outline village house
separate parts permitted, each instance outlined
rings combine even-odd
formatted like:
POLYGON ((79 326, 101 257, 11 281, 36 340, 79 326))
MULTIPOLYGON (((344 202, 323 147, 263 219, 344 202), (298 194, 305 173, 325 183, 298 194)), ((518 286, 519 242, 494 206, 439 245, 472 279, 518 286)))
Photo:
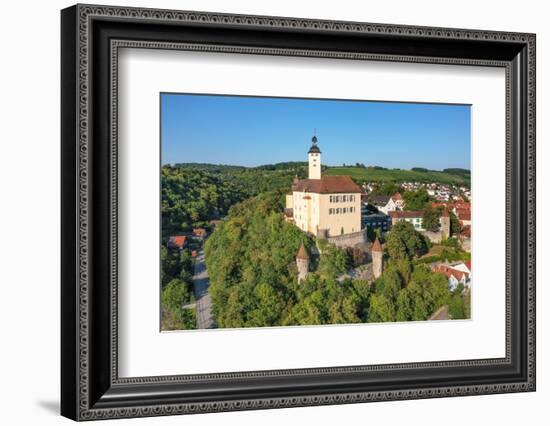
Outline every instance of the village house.
POLYGON ((444 208, 439 219, 439 229, 434 231, 428 230, 425 229, 423 223, 423 211, 395 211, 388 213, 392 221, 392 226, 401 220, 406 221, 412 224, 416 230, 420 232, 432 242, 435 243, 439 243, 444 239, 450 237, 451 229, 450 217, 447 209, 444 208))
POLYGON ((389 214, 392 220, 392 225, 394 225, 401 220, 407 221, 412 224, 417 231, 424 231, 423 224, 423 211, 391 211, 389 214))
POLYGON ((455 214, 459 221, 461 228, 471 225, 471 207, 470 203, 464 202, 456 202, 453 207, 453 213, 455 214))
POLYGON ((432 271, 444 274, 448 280, 448 286, 449 290, 453 291, 457 288, 459 284, 462 284, 465 289, 470 287, 471 277, 470 262, 468 262, 468 266, 466 263, 462 263, 451 265, 440 264, 432 267, 432 271))
POLYGON ((364 234, 361 228, 361 188, 348 176, 321 176, 321 154, 316 135, 312 139, 312 144, 308 152, 308 178, 300 180, 296 178, 292 184, 291 193, 287 194, 285 213, 286 220, 293 223, 303 231, 320 238, 331 238, 343 236, 352 236, 357 237, 346 240, 340 239, 341 245, 351 245, 364 241, 364 234))
POLYGON ((192 232, 192 235, 197 238, 203 239, 206 238, 207 234, 207 233, 206 229, 202 228, 194 228, 192 232))
POLYGON ((405 206, 405 202, 400 193, 398 192, 395 193, 395 194, 391 196, 391 198, 396 207, 397 210, 403 210, 404 206, 405 206))
POLYGON ((388 214, 389 212, 398 210, 397 204, 391 196, 379 195, 372 195, 368 197, 368 202, 377 208, 380 212, 384 214, 388 214))
POLYGON ((179 235, 177 236, 170 236, 168 240, 167 247, 168 249, 173 250, 182 250, 185 246, 187 242, 187 236, 183 235, 179 235))

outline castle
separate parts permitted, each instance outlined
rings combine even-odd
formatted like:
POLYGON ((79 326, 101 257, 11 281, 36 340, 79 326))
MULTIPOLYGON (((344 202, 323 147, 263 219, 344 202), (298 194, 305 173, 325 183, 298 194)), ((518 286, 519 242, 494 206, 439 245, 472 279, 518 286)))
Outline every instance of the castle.
POLYGON ((289 221, 293 223, 305 232, 320 238, 325 238, 338 245, 352 245, 365 240, 361 228, 361 188, 348 176, 322 176, 321 169, 321 152, 318 145, 317 137, 313 135, 311 147, 308 152, 308 178, 300 180, 295 178, 290 192, 286 197, 286 207, 285 212, 289 221))
MULTIPOLYGON (((362 279, 366 279, 370 281, 377 279, 382 275, 384 268, 384 254, 382 246, 377 238, 376 238, 371 248, 371 253, 372 259, 370 273, 367 269, 367 278, 360 278, 362 279)), ((310 255, 302 242, 295 258, 298 274, 298 284, 308 276, 310 264, 310 255)))

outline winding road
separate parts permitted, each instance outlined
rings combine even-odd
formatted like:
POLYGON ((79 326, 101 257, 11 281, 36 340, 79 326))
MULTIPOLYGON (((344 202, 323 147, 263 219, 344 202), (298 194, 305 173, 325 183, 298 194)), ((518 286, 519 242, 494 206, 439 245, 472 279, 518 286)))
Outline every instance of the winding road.
POLYGON ((205 262, 205 257, 204 252, 202 249, 198 254, 195 262, 193 280, 194 290, 196 302, 197 329, 210 329, 215 328, 215 324, 212 312, 212 302, 211 297, 208 291, 209 285, 209 277, 205 262))

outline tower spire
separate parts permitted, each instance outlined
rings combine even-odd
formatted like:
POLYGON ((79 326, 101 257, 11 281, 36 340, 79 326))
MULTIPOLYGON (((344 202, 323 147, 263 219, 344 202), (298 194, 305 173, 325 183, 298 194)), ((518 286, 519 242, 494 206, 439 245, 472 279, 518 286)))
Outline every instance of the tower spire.
POLYGON ((308 157, 309 171, 308 175, 309 179, 321 179, 321 152, 317 144, 318 141, 316 135, 316 129, 314 129, 314 135, 312 138, 312 144, 308 152, 308 157))

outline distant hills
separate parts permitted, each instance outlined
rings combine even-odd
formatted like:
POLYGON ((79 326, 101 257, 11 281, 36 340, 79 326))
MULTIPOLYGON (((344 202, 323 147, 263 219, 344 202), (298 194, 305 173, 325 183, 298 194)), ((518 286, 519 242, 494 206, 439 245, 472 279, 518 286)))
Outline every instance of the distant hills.
MULTIPOLYGON (((392 169, 379 166, 365 166, 361 164, 353 166, 323 166, 323 173, 327 175, 347 175, 359 182, 367 181, 390 182, 409 182, 436 183, 462 185, 469 185, 471 176, 470 170, 461 168, 447 168, 440 171, 419 167, 414 167, 410 170, 402 169, 392 169)), ((282 163, 268 164, 252 167, 219 164, 197 163, 179 163, 172 166, 177 168, 181 167, 216 173, 228 173, 244 171, 252 172, 255 170, 261 172, 271 171, 292 173, 304 177, 307 173, 307 162, 280 162, 282 163)))
POLYGON ((410 170, 400 169, 389 169, 377 166, 372 167, 329 167, 323 172, 327 175, 347 175, 358 181, 399 182, 411 182, 436 183, 462 185, 469 185, 470 181, 470 171, 466 169, 453 168, 440 171, 431 170, 416 167, 410 170))

